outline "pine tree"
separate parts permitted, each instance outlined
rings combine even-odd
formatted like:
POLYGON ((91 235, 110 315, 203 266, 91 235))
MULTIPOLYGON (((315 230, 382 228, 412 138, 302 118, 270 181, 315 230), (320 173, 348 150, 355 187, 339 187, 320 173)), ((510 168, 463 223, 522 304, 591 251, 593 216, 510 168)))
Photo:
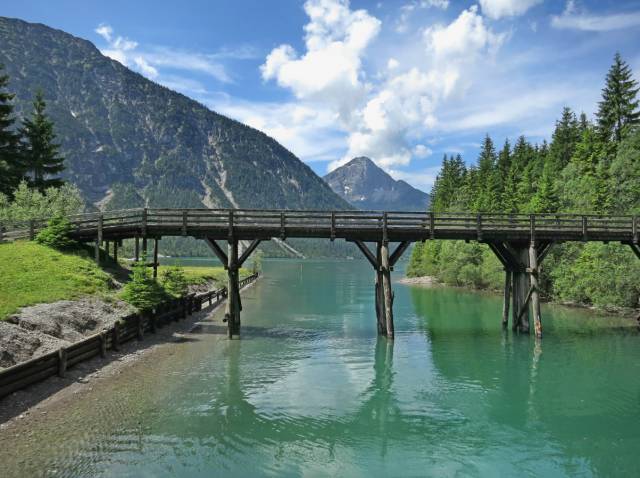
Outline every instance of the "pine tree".
POLYGON ((606 79, 606 84, 602 92, 602 99, 599 103, 599 108, 596 114, 600 133, 605 140, 612 140, 619 143, 627 127, 640 123, 640 110, 638 110, 639 102, 636 97, 639 90, 637 82, 633 79, 631 70, 627 63, 623 60, 620 54, 616 53, 613 64, 609 70, 606 79))
POLYGON ((561 119, 556 122, 556 126, 552 136, 552 141, 549 149, 551 173, 558 173, 569 163, 575 149, 576 144, 580 141, 580 126, 574 113, 570 108, 565 107, 562 112, 561 119))
POLYGON ((538 182, 538 187, 531 201, 531 211, 537 213, 552 213, 557 211, 559 203, 554 182, 554 178, 555 176, 553 160, 549 158, 544 167, 542 175, 538 182))
POLYGON ((477 179, 478 184, 477 186, 478 194, 475 200, 475 204, 474 209, 478 211, 492 211, 497 207, 499 198, 498 193, 498 186, 495 171, 497 160, 497 156, 493 142, 488 134, 486 134, 478 160, 477 179))
POLYGON ((1 73, 4 67, 0 63, 0 192, 11 196, 13 192, 19 184, 22 177, 22 163, 19 148, 19 135, 11 128, 16 120, 12 117, 13 109, 12 100, 15 96, 5 91, 9 81, 8 75, 1 73))
POLYGON ((32 186, 42 191, 50 187, 59 187, 64 183, 60 178, 52 177, 64 170, 64 158, 59 155, 59 144, 54 143, 55 135, 52 122, 45 113, 46 105, 42 92, 38 91, 33 103, 34 110, 31 118, 23 119, 23 126, 20 130, 25 140, 23 147, 23 154, 26 170, 30 178, 32 186))

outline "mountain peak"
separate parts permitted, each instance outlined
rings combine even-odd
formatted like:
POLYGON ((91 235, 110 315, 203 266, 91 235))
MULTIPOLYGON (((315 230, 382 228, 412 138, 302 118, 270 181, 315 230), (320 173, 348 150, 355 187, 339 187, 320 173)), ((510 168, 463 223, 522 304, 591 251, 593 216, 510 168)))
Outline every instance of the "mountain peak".
POLYGON ((324 179, 335 192, 357 208, 367 210, 391 210, 426 211, 429 199, 429 195, 413 187, 401 180, 396 181, 387 173, 376 165, 374 161, 367 157, 362 156, 354 158, 344 165, 327 174, 324 179))

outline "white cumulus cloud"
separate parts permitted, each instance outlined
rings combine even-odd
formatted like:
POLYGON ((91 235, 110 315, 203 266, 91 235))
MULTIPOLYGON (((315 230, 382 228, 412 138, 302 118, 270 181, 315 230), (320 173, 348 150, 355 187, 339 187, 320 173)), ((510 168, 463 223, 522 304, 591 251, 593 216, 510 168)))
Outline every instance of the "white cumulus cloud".
POLYGON ((483 13, 493 19, 498 19, 503 17, 518 16, 523 14, 532 7, 541 3, 544 0, 479 0, 483 13))
POLYGON ((274 49, 267 57, 261 68, 262 75, 265 80, 275 80, 281 86, 291 89, 297 98, 328 102, 337 107, 345 122, 357 102, 365 94, 366 86, 362 77, 362 58, 367 47, 377 35, 380 29, 381 22, 363 10, 351 11, 348 0, 308 0, 304 7, 310 21, 305 27, 305 38, 306 52, 300 56, 290 45, 282 45, 274 49))
POLYGON ((600 32, 623 29, 640 26, 640 11, 633 11, 624 13, 604 14, 593 14, 578 8, 574 0, 568 0, 562 14, 552 16, 551 21, 552 26, 559 29, 571 29, 596 32, 600 32))

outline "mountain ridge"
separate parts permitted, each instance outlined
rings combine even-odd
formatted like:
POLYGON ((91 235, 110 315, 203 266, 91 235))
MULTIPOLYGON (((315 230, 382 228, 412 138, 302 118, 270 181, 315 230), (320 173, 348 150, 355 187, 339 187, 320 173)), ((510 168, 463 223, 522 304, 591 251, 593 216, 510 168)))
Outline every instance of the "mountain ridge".
POLYGON ((429 195, 409 185, 406 181, 393 179, 390 175, 376 165, 370 158, 362 156, 354 158, 346 164, 335 169, 323 178, 334 192, 358 209, 385 210, 426 211, 429 201, 429 195))
POLYGON ((38 88, 43 90, 49 114, 55 123, 62 154, 67 158, 64 178, 76 184, 87 199, 102 210, 143 205, 161 207, 248 207, 331 209, 351 209, 349 205, 334 193, 307 165, 265 133, 213 111, 196 101, 150 80, 105 56, 89 41, 39 23, 30 23, 23 20, 0 17, 0 60, 10 77, 10 91, 16 94, 15 111, 19 118, 30 112, 32 96, 38 88))

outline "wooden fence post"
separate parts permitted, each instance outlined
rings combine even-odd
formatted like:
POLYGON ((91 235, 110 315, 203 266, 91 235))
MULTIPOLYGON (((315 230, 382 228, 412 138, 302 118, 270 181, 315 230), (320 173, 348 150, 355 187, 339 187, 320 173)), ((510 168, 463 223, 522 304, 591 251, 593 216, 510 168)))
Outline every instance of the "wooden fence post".
POLYGON ((157 319, 156 314, 156 310, 154 309, 148 317, 149 321, 149 326, 150 332, 155 334, 157 329, 157 325, 156 323, 157 319))
POLYGON ((67 351, 65 347, 61 347, 58 351, 58 376, 62 378, 64 378, 66 374, 67 364, 67 351))
POLYGON ((32 218, 29 222, 29 240, 33 241, 35 238, 35 228, 34 221, 32 218))
POLYGON ((120 349, 120 326, 119 321, 115 321, 113 325, 112 334, 113 334, 112 339, 112 347, 114 351, 119 351, 120 349))
POLYGON ((100 343, 100 354, 102 358, 106 357, 107 347, 107 340, 105 330, 101 331, 99 335, 100 343))
POLYGON ((143 331, 144 325, 144 320, 143 322, 144 317, 143 314, 138 314, 136 315, 137 335, 137 339, 138 341, 142 341, 144 337, 144 329, 143 331))

